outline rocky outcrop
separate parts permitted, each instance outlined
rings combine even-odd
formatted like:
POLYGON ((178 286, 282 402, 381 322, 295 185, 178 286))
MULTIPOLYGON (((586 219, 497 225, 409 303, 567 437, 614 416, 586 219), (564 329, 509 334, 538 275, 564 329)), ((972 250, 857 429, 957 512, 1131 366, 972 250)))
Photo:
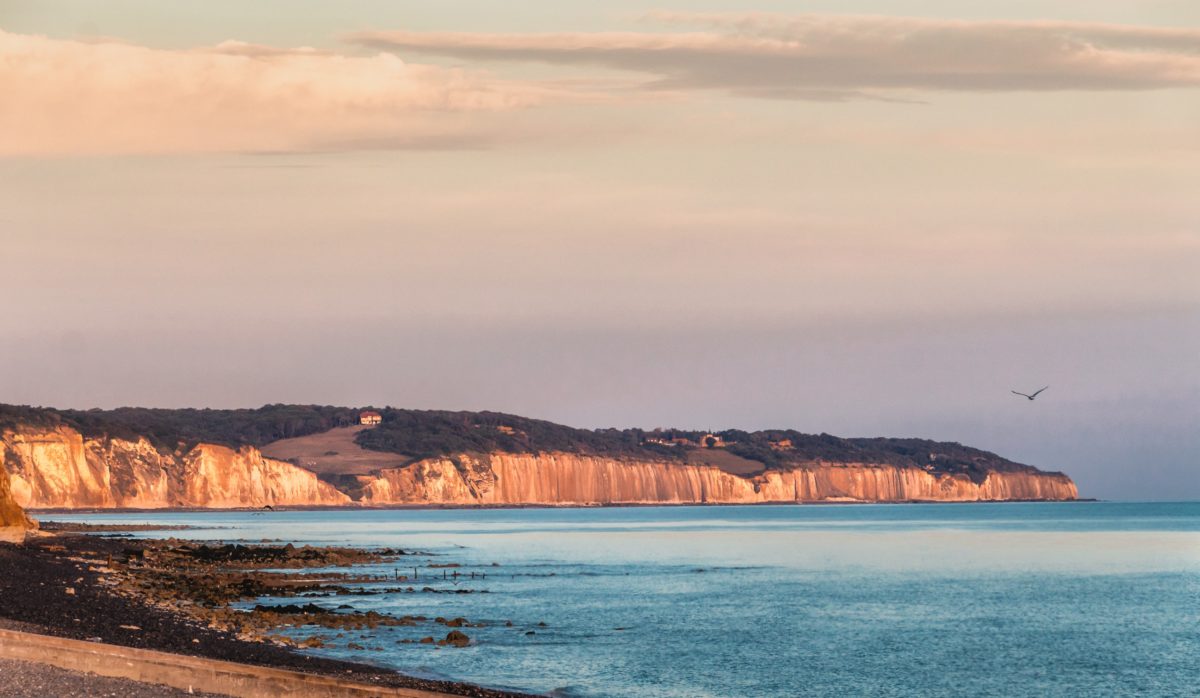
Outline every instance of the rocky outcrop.
POLYGON ((162 454, 145 439, 131 440, 106 438, 84 439, 78 431, 62 426, 50 429, 9 429, 0 434, 0 455, 9 473, 13 500, 27 508, 152 508, 203 507, 222 508, 274 506, 347 505, 349 498, 308 471, 285 462, 265 458, 255 447, 232 448, 202 443, 184 452, 162 454))
POLYGON ((36 523, 30 519, 12 496, 9 479, 2 460, 0 460, 0 542, 19 542, 23 541, 27 532, 36 528, 36 523))
POLYGON ((650 461, 627 461, 562 453, 534 454, 498 454, 482 457, 466 456, 423 460, 400 468, 385 469, 364 488, 363 503, 377 505, 432 504, 477 505, 545 504, 550 505, 739 503, 860 501, 865 502, 1046 500, 1070 500, 1078 497, 1074 483, 1066 475, 1029 470, 989 472, 980 483, 964 475, 937 474, 919 468, 859 463, 817 464, 784 471, 769 471, 749 478, 727 473, 715 467, 650 461))

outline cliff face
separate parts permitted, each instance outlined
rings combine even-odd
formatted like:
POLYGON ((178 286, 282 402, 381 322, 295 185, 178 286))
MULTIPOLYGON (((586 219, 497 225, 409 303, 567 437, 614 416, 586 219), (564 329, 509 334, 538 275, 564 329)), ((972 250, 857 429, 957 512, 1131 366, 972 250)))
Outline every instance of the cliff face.
POLYGON ((226 447, 206 444, 201 444, 184 456, 182 499, 192 506, 219 508, 271 505, 343 505, 351 503, 349 497, 319 479, 312 473, 286 462, 264 458, 256 448, 248 447, 235 451, 226 447))
POLYGON ((0 542, 20 542, 24 540, 26 532, 37 527, 34 521, 28 518, 12 496, 9 479, 0 452, 0 542))
MULTIPOLYGON (((1075 484, 1065 475, 1027 470, 990 472, 978 483, 963 475, 935 474, 919 468, 864 463, 830 464, 763 473, 749 478, 731 474, 712 466, 648 460, 629 460, 562 453, 524 454, 496 453, 484 456, 426 459, 401 467, 383 469, 363 478, 362 504, 370 506, 429 504, 476 505, 521 505, 666 504, 863 501, 874 502, 935 501, 1066 500, 1077 498, 1075 484)), ((0 432, 0 467, 8 470, 0 482, 0 526, 25 526, 28 522, 19 508, 136 508, 351 505, 353 500, 310 472, 289 463, 264 457, 258 449, 200 444, 188 451, 163 455, 144 439, 83 438, 76 430, 62 426, 51 429, 11 429, 0 432)))
POLYGON ((770 471, 748 479, 712 467, 648 461, 623 461, 561 453, 539 454, 497 454, 482 458, 463 455, 453 459, 428 459, 400 468, 383 470, 364 489, 363 502, 376 505, 427 504, 492 505, 519 504, 576 505, 601 504, 815 502, 846 501, 900 502, 905 501, 993 501, 1019 499, 1069 500, 1078 497, 1074 483, 1066 475, 1036 472, 990 472, 980 484, 965 476, 937 475, 921 469, 869 464, 831 464, 788 471, 770 471))
POLYGON ((0 432, 0 454, 9 472, 13 500, 27 508, 83 508, 258 507, 266 505, 341 505, 349 503, 349 498, 311 473, 291 464, 266 458, 256 449, 248 446, 237 450, 203 443, 185 453, 161 455, 147 440, 85 439, 74 429, 60 427, 52 429, 19 429, 0 432))

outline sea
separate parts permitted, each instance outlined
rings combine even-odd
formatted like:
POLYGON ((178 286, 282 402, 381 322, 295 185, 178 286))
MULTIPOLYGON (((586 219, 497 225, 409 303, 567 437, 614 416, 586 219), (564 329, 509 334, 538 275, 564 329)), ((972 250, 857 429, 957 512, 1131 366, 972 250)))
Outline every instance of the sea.
POLYGON ((446 627, 384 627, 362 632, 300 630, 296 636, 324 635, 330 644, 311 653, 391 667, 406 673, 564 697, 1025 696, 1200 696, 1200 503, 1032 503, 571 508, 58 514, 45 518, 96 523, 145 523, 195 526, 169 534, 184 538, 403 548, 417 553, 365 571, 392 579, 360 585, 366 590, 397 588, 396 574, 415 590, 314 599, 319 604, 390 613, 468 618, 471 646, 458 648, 403 643, 427 635, 444 638, 446 627))

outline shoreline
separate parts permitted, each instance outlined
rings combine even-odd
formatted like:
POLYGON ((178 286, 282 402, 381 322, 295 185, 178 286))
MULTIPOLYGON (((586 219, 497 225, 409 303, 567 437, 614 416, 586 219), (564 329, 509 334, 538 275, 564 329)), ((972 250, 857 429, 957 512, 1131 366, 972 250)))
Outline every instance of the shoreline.
POLYGON ((68 533, 39 535, 22 545, 0 544, 0 566, 6 573, 0 576, 0 630, 22 632, 65 641, 80 641, 90 645, 166 652, 173 656, 224 662, 248 668, 280 670, 388 689, 405 689, 433 695, 481 698, 528 698, 530 694, 487 688, 463 682, 417 678, 387 668, 307 654, 265 639, 248 639, 245 634, 213 626, 155 599, 118 586, 106 561, 163 541, 137 540, 68 533))
POLYGON ((944 505, 988 505, 1024 503, 1070 504, 1075 503, 1093 503, 1110 501, 1097 498, 1077 498, 1073 499, 1020 499, 953 501, 944 500, 850 501, 711 502, 604 503, 600 504, 446 504, 366 505, 273 505, 268 511, 262 507, 229 507, 225 508, 201 507, 135 508, 122 507, 102 508, 92 507, 70 508, 26 508, 26 512, 32 516, 43 515, 125 513, 186 513, 259 512, 266 514, 290 511, 425 511, 448 510, 515 510, 538 509, 592 509, 712 507, 781 507, 893 505, 900 506, 929 504, 944 505))

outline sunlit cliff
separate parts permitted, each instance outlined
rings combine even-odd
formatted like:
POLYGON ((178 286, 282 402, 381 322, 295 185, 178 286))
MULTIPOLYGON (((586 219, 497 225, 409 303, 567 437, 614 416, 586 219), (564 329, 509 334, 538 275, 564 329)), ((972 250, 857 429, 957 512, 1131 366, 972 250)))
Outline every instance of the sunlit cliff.
POLYGON ((12 495, 10 484, 10 480, 1 462, 0 464, 0 541, 12 541, 19 542, 24 539, 26 531, 35 527, 34 522, 26 516, 24 512, 12 495))
POLYGON ((694 465, 675 461, 583 455, 559 452, 534 454, 502 453, 426 458, 401 467, 381 468, 359 477, 362 498, 356 501, 300 466, 263 456, 256 447, 238 448, 202 443, 164 454, 145 439, 86 438, 72 428, 60 425, 53 428, 10 428, 0 432, 0 462, 8 476, 0 476, 0 521, 9 526, 25 525, 17 505, 27 508, 156 508, 191 507, 225 508, 273 506, 509 505, 680 504, 694 503, 976 501, 1017 500, 1069 500, 1078 497, 1074 483, 1065 475, 1034 470, 990 471, 977 478, 891 464, 855 463, 813 463, 746 476, 733 474, 710 465, 694 465))
POLYGON ((76 430, 62 426, 51 429, 10 429, 1 433, 3 464, 9 475, 14 501, 27 508, 151 508, 194 507, 220 508, 273 506, 340 505, 349 503, 349 498, 308 471, 287 463, 266 458, 254 447, 233 448, 201 443, 185 451, 163 455, 144 439, 134 441, 104 437, 84 439, 76 430))
POLYGON ((460 456, 454 459, 429 459, 403 467, 383 470, 364 488, 364 502, 379 505, 434 503, 477 505, 533 504, 560 505, 570 504, 735 503, 850 501, 883 502, 922 501, 1069 500, 1077 498, 1076 486, 1066 475, 1035 472, 989 472, 980 484, 963 475, 933 474, 922 469, 858 463, 818 465, 783 471, 770 471, 748 478, 709 466, 647 461, 625 461, 560 453, 541 454, 494 454, 484 457, 460 456))

